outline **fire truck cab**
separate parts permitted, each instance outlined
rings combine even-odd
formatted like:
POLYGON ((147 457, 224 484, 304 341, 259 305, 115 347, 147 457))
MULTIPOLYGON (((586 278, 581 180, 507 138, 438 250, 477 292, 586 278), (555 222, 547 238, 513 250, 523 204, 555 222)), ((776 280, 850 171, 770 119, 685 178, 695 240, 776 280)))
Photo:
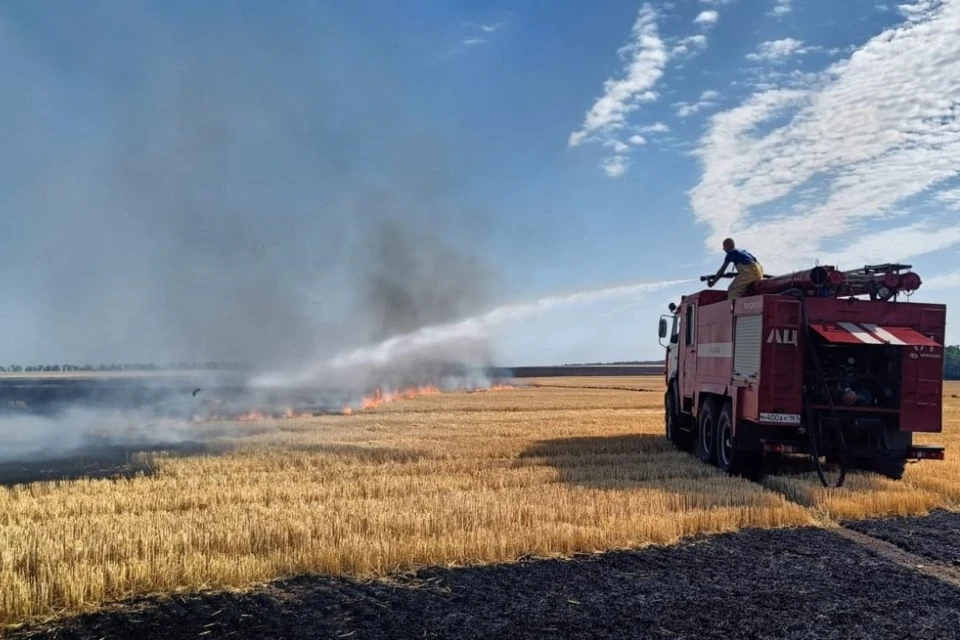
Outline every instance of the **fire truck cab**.
POLYGON ((755 477, 761 474, 765 457, 796 453, 813 456, 822 480, 820 457, 842 466, 840 483, 847 468, 868 470, 899 480, 908 459, 943 459, 943 447, 913 445, 914 432, 941 432, 943 355, 945 305, 897 302, 897 294, 920 287, 919 276, 899 272, 908 265, 885 265, 848 272, 822 267, 761 281, 742 298, 728 300, 726 292, 706 289, 685 296, 660 319, 659 335, 665 350, 665 435, 680 448, 729 473, 755 477))

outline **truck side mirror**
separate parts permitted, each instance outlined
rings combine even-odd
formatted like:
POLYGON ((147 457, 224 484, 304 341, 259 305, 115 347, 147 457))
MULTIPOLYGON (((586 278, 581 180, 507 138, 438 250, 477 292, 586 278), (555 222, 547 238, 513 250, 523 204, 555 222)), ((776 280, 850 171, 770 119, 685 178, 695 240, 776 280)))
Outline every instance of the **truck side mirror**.
POLYGON ((667 321, 662 317, 659 321, 659 336, 661 339, 667 337, 667 321))

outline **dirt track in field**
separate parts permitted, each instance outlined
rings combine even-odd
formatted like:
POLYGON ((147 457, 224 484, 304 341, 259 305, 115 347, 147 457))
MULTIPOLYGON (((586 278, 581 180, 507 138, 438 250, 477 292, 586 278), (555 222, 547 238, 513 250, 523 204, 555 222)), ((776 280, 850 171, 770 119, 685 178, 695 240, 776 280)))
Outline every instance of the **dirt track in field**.
POLYGON ((927 516, 880 519, 848 523, 848 528, 893 544, 909 553, 954 567, 960 572, 960 514, 938 511, 927 516))
MULTIPOLYGON (((668 638, 674 640, 701 638, 786 638, 849 639, 960 638, 960 588, 896 563, 827 529, 804 528, 789 530, 755 530, 709 537, 674 546, 580 557, 573 560, 536 560, 517 564, 459 569, 428 569, 396 581, 363 583, 327 577, 301 577, 271 584, 248 593, 166 598, 158 601, 144 600, 67 621, 59 627, 18 631, 10 638, 173 638, 668 638)), ((923 529, 960 531, 960 514, 942 513, 931 519, 895 519, 871 524, 875 531, 924 533, 923 529)), ((948 561, 956 550, 955 542, 941 554, 932 545, 926 552, 948 561)))

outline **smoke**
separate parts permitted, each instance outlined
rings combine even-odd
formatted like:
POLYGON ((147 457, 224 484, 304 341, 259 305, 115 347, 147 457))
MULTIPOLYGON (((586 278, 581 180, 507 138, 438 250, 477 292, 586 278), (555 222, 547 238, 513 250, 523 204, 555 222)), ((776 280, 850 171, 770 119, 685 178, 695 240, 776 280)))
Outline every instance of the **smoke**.
POLYGON ((420 328, 469 316, 491 305, 493 275, 489 266, 482 263, 475 257, 456 251, 437 236, 433 227, 413 229, 401 220, 385 220, 376 227, 363 244, 362 258, 356 266, 360 274, 358 316, 368 318, 368 332, 365 337, 366 343, 373 343, 420 328))
MULTIPOLYGON (((103 1, 82 4, 42 2, 0 6, 0 131, 5 142, 0 147, 0 234, 4 239, 0 349, 5 364, 151 362, 243 362, 260 371, 299 369, 347 349, 485 309, 496 294, 497 275, 483 256, 482 211, 467 210, 452 153, 391 68, 391 49, 378 33, 361 33, 332 6, 274 7, 266 14, 257 3, 213 7, 103 1)), ((232 414, 261 404, 333 407, 345 400, 337 395, 276 397, 238 382, 228 394, 206 389, 137 408, 145 383, 100 407, 81 403, 49 416, 7 416, 0 419, 0 447, 5 458, 60 454, 110 442, 179 442, 185 432, 155 419, 163 413, 185 417, 215 399, 216 409, 232 414)), ((490 358, 485 339, 447 346, 443 353, 421 354, 328 382, 350 391, 449 375, 451 363, 484 364, 490 358)))
POLYGON ((108 448, 146 448, 156 446, 170 446, 197 441, 198 433, 186 423, 161 420, 139 412, 73 407, 58 416, 29 415, 0 417, 0 439, 3 443, 0 453, 0 462, 44 460, 70 456, 82 452, 108 448))
POLYGON ((458 205, 460 177, 447 169, 450 157, 405 101, 383 53, 369 48, 370 38, 345 39, 346 26, 333 9, 281 9, 267 18, 252 7, 220 12, 201 8, 167 12, 160 5, 36 3, 0 11, 0 80, 8 89, 0 114, 5 143, 0 150, 3 208, 18 215, 0 225, 5 240, 7 272, 0 284, 5 303, 2 350, 9 363, 221 361, 248 362, 261 369, 302 365, 303 354, 329 353, 474 311, 490 300, 494 276, 481 257, 463 249, 465 238, 477 236, 469 214, 458 205))
POLYGON ((1 237, 5 240, 0 288, 0 352, 6 364, 207 361, 250 362, 261 378, 310 389, 278 389, 242 380, 195 394, 142 383, 122 389, 120 397, 73 404, 46 417, 6 417, 0 420, 0 449, 21 456, 53 455, 110 442, 178 442, 183 430, 158 424, 157 415, 189 416, 196 411, 235 413, 260 407, 336 407, 345 400, 327 387, 335 387, 349 397, 376 386, 485 382, 477 371, 490 364, 489 329, 524 314, 582 298, 575 296, 497 308, 500 275, 484 253, 485 212, 472 207, 465 176, 456 169, 469 163, 469 149, 448 148, 426 101, 418 99, 414 78, 392 64, 398 47, 413 47, 417 38, 391 40, 375 25, 365 34, 336 2, 297 7, 251 3, 144 3, 105 0, 81 3, 34 2, 0 4, 0 123, 1 237))

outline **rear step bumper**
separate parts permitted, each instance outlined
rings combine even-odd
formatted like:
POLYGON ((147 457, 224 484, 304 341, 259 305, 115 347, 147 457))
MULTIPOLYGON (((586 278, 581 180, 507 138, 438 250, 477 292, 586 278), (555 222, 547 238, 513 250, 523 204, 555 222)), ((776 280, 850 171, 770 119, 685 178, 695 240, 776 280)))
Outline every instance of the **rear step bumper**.
POLYGON ((762 442, 764 452, 771 453, 802 453, 806 452, 806 448, 802 448, 793 443, 764 440, 762 442))
POLYGON ((923 459, 944 460, 944 447, 939 446, 917 445, 910 447, 907 451, 906 459, 914 459, 918 460, 923 459))
MULTIPOLYGON (((926 445, 915 445, 907 449, 904 458, 910 460, 921 460, 925 459, 936 460, 944 460, 944 447, 940 446, 926 445)), ((763 440, 762 444, 764 452, 769 453, 806 453, 808 448, 789 442, 782 442, 767 440, 763 440)))

